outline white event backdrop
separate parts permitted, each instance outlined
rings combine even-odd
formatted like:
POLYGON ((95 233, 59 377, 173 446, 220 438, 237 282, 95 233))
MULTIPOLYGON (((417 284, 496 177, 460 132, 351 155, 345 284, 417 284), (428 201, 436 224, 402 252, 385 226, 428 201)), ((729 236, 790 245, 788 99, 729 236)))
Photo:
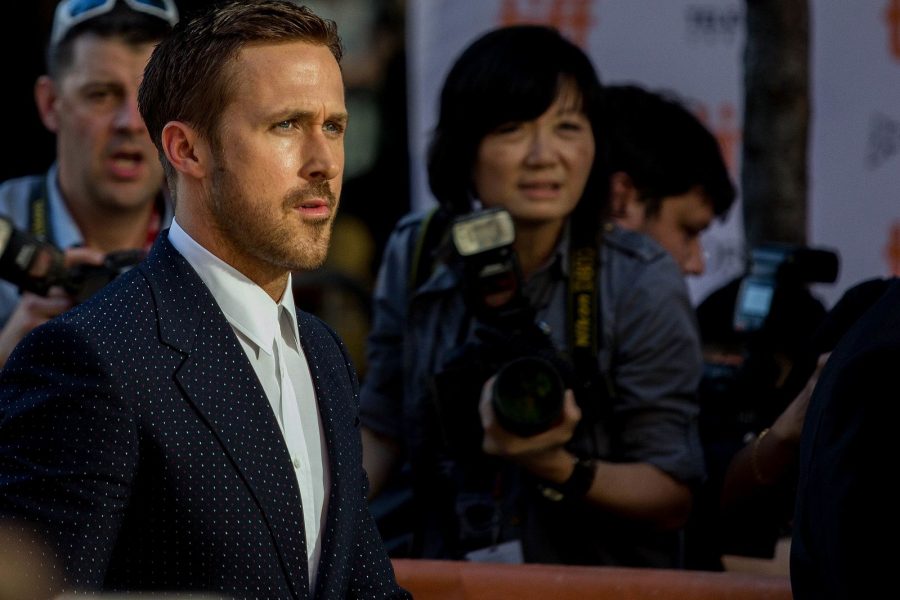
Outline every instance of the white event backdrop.
MULTIPOLYGON (((413 207, 424 207, 433 201, 428 189, 424 166, 429 135, 434 125, 438 98, 443 79, 458 54, 479 35, 496 26, 523 22, 551 23, 587 51, 605 83, 633 83, 677 93, 717 136, 736 183, 740 181, 741 120, 743 109, 742 58, 744 47, 744 2, 740 0, 408 0, 408 46, 410 89, 410 143, 413 207)), ((864 0, 852 3, 811 0, 811 57, 813 117, 810 140, 810 201, 809 244, 835 249, 841 256, 841 272, 837 284, 817 286, 816 292, 830 305, 846 287, 866 278, 900 273, 900 169, 900 0, 864 0)), ((709 257, 706 275, 688 280, 694 302, 743 271, 744 261, 741 209, 738 201, 723 223, 718 221, 703 237, 709 257)))

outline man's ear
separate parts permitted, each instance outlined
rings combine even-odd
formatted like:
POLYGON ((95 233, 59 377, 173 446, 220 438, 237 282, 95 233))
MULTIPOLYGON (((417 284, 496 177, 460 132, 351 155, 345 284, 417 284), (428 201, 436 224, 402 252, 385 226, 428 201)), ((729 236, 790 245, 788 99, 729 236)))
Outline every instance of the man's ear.
POLYGON ((616 224, 626 229, 639 231, 643 228, 646 214, 646 208, 632 179, 626 172, 618 171, 610 176, 610 201, 611 215, 616 224))
POLYGON ((634 186, 630 177, 627 173, 620 171, 616 171, 610 177, 610 193, 611 215, 615 218, 621 218, 626 215, 629 198, 634 191, 634 186))
POLYGON ((202 179, 208 174, 211 167, 211 155, 209 145, 203 137, 190 125, 179 121, 170 121, 164 127, 161 134, 162 148, 168 160, 177 171, 191 178, 202 179))
POLYGON ((34 90, 35 100, 41 121, 48 130, 57 134, 59 126, 57 107, 58 94, 56 84, 48 75, 42 75, 36 80, 34 90))

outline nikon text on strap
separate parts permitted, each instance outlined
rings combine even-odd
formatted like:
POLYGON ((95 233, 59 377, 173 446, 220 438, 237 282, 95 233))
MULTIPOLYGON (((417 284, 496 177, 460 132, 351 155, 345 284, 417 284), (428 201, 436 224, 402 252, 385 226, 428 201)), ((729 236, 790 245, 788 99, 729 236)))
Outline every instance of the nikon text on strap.
MULTIPOLYGON (((608 380, 600 370, 598 360, 600 344, 598 331, 601 325, 600 297, 598 287, 598 277, 603 226, 587 199, 583 199, 569 218, 570 227, 569 272, 566 313, 568 332, 568 343, 577 384, 579 390, 609 398, 614 394, 608 380)), ((596 402, 580 402, 585 417, 584 422, 593 422, 598 416, 596 402)))
POLYGON ((29 191, 29 230, 31 234, 43 241, 51 241, 49 216, 48 205, 48 193, 46 181, 47 175, 45 174, 33 182, 29 191))

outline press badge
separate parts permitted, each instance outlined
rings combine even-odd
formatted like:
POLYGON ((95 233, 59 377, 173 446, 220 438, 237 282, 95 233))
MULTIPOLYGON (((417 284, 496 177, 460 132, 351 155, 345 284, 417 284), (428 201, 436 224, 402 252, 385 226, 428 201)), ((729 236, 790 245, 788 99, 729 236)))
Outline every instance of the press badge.
POLYGON ((513 540, 505 542, 469 552, 464 556, 468 561, 475 562, 491 563, 524 564, 524 558, 522 545, 520 540, 513 540))

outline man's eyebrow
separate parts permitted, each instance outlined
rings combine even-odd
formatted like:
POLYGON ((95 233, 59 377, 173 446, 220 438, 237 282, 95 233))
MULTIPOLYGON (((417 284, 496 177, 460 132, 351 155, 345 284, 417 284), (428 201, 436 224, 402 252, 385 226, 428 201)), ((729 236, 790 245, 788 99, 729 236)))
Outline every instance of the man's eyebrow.
POLYGON ((92 78, 94 79, 89 79, 82 82, 77 86, 80 89, 91 87, 112 87, 119 88, 124 87, 121 82, 114 80, 103 78, 92 78))
POLYGON ((337 121, 341 123, 346 124, 349 120, 349 114, 346 112, 337 112, 339 113, 334 113, 328 116, 327 120, 333 121, 337 121))
MULTIPOLYGON (((284 110, 286 111, 276 113, 275 118, 279 120, 311 121, 316 118, 318 114, 316 111, 294 110, 284 110)), ((345 124, 349 119, 349 114, 346 112, 337 112, 326 115, 325 121, 337 121, 345 124)))

